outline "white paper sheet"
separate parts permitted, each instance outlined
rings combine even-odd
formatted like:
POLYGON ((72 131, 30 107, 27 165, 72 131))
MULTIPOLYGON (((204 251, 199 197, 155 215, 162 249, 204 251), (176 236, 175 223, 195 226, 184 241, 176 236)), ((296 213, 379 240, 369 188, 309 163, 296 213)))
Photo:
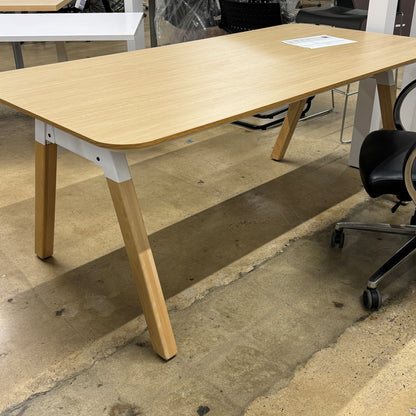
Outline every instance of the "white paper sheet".
POLYGON ((355 43, 357 41, 325 35, 302 38, 287 40, 281 42, 285 43, 298 46, 311 49, 334 46, 339 45, 351 43, 355 43))

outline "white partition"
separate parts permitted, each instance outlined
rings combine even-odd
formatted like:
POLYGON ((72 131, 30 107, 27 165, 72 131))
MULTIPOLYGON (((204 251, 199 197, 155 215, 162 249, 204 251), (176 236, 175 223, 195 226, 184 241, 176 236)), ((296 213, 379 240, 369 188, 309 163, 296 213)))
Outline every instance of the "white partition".
MULTIPOLYGON (((366 135, 371 131, 379 128, 381 119, 375 80, 371 79, 360 80, 352 138, 349 162, 350 166, 358 167, 359 152, 363 141, 366 135)), ((393 34, 397 8, 398 0, 370 0, 368 13, 367 26, 366 30, 372 32, 393 34)))
MULTIPOLYGON (((411 131, 416 131, 416 119, 415 115, 416 101, 416 97, 409 96, 404 104, 402 108, 402 115, 404 123, 411 131)), ((412 80, 416 79, 416 64, 411 64, 406 67, 403 74, 402 84, 402 88, 406 86, 412 80)), ((410 34, 411 37, 416 37, 416 6, 414 9, 411 29, 410 34)))

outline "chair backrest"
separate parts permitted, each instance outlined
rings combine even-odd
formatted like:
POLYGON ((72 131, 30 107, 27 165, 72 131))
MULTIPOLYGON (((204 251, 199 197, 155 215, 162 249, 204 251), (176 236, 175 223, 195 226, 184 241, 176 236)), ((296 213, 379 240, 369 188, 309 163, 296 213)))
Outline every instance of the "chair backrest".
POLYGON ((369 0, 352 0, 352 2, 354 6, 354 8, 359 9, 368 10, 369 4, 369 0))
POLYGON ((403 106, 403 104, 407 99, 409 103, 415 102, 416 98, 416 79, 413 80, 402 89, 394 104, 393 115, 395 124, 397 130, 409 130, 414 129, 414 125, 413 121, 415 112, 413 108, 409 108, 409 106, 403 106))
POLYGON ((279 2, 261 1, 250 0, 247 2, 241 2, 229 0, 219 0, 221 12, 221 18, 219 26, 223 29, 230 33, 240 32, 268 27, 282 24, 282 20, 280 6, 279 2))
POLYGON ((336 3, 337 6, 342 7, 351 8, 355 8, 354 0, 337 0, 336 3))
MULTIPOLYGON (((415 133, 411 131, 405 131, 399 132, 395 130, 378 130, 367 135, 360 150, 359 163, 360 173, 363 184, 368 194, 372 197, 376 197, 388 193, 397 195, 400 200, 405 201, 410 200, 408 192, 404 183, 398 184, 403 173, 403 164, 408 147, 410 137, 413 144, 415 133), (383 179, 384 172, 390 172, 388 180, 383 179)), ((412 95, 415 91, 416 85, 416 80, 414 80, 405 87, 401 91, 395 102, 393 113, 394 120, 397 130, 406 130, 411 126, 406 125, 406 115, 404 118, 401 110, 406 110, 406 107, 410 107, 411 119, 413 114, 413 105, 408 106, 403 104, 409 99, 411 105, 412 95)))

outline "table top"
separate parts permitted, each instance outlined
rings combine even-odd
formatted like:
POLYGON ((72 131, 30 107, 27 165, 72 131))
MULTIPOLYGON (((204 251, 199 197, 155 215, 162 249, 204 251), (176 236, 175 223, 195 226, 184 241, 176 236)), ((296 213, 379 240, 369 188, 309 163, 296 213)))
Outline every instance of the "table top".
POLYGON ((11 71, 0 73, 0 101, 85 140, 106 148, 123 149, 144 147, 230 121, 300 99, 390 69, 416 61, 416 39, 411 38, 311 25, 289 24, 270 28, 161 47, 11 71), (286 44, 280 41, 322 34, 330 35, 358 41, 348 44, 317 49, 308 49, 286 44))
POLYGON ((56 11, 60 9, 72 0, 0 0, 0 12, 20 12, 25 11, 29 12, 44 11, 56 11))

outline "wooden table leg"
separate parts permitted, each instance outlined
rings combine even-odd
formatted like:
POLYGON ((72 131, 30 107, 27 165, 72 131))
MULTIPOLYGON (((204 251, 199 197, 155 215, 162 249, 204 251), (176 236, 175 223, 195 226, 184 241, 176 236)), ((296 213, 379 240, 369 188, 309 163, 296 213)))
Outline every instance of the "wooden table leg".
POLYGON ((380 105, 383 128, 389 130, 394 130, 396 129, 393 116, 393 111, 394 105, 396 98, 396 85, 385 85, 378 83, 377 86, 377 90, 378 92, 380 105))
POLYGON ((272 159, 277 160, 282 160, 286 152, 288 146, 300 117, 306 103, 307 99, 303 99, 289 104, 287 115, 284 121, 274 146, 271 156, 272 159))
POLYGON ((49 143, 45 145, 35 141, 35 252, 39 258, 44 259, 53 255, 54 237, 55 211, 56 185, 57 145, 49 143))
POLYGON ((120 226, 139 296, 148 327, 153 348, 158 355, 167 360, 176 355, 177 350, 166 306, 154 261, 133 183, 131 179, 120 183, 107 178, 108 185, 120 226))

